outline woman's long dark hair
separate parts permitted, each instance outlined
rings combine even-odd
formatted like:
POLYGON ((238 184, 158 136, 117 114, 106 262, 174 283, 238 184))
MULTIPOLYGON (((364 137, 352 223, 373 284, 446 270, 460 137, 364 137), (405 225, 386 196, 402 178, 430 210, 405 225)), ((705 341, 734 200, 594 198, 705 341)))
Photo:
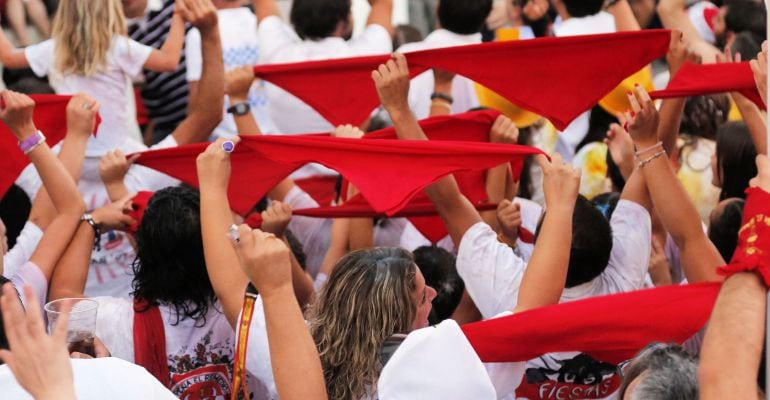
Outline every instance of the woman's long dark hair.
POLYGON ((200 223, 200 207, 199 192, 188 187, 180 186, 167 188, 156 192, 149 202, 137 232, 137 256, 134 262, 133 297, 146 300, 151 305, 169 305, 175 309, 177 321, 189 318, 196 320, 196 325, 201 326, 205 325, 205 317, 210 306, 217 300, 207 273, 204 256, 200 223))
POLYGON ((749 186, 750 180, 758 174, 755 162, 757 154, 756 147, 745 123, 741 122, 730 122, 721 126, 717 132, 716 150, 717 160, 717 172, 720 176, 722 187, 719 201, 735 197, 745 199, 745 191, 749 186))

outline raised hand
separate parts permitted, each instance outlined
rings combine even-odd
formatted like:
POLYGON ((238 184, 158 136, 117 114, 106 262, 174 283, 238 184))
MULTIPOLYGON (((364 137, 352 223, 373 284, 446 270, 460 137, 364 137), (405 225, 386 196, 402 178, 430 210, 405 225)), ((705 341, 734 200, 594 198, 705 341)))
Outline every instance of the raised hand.
POLYGON ((518 239, 518 232, 522 222, 520 207, 519 203, 513 203, 509 200, 505 199, 498 204, 497 213, 497 219, 501 229, 503 238, 507 244, 513 247, 518 239))
POLYGON ((72 97, 68 104, 66 109, 67 115, 67 130, 68 134, 73 134, 83 137, 87 137, 95 131, 96 124, 96 120, 100 107, 100 103, 86 94, 82 93, 78 93, 72 97))
POLYGON ((176 11, 184 20, 200 30, 203 34, 203 32, 217 27, 218 22, 217 9, 210 0, 176 0, 176 11))
POLYGON ((137 223, 134 219, 128 215, 132 210, 132 201, 135 194, 127 196, 120 200, 94 210, 91 214, 95 222, 105 231, 114 230, 124 230, 128 227, 137 223))
POLYGON ((0 358, 9 367, 19 384, 36 399, 75 399, 72 367, 71 367, 66 339, 67 331, 68 313, 63 313, 58 320, 51 336, 47 336, 37 297, 30 285, 23 288, 27 302, 26 314, 16 291, 10 282, 2 287, 3 294, 0 303, 5 331, 11 350, 0 350, 0 358))
POLYGON ((0 92, 0 119, 11 129, 18 141, 22 141, 33 135, 37 131, 32 118, 35 105, 35 102, 27 95, 7 90, 0 92))
POLYGON ((640 86, 636 86, 636 95, 630 91, 628 95, 632 110, 626 113, 628 131, 638 148, 648 148, 658 142, 657 132, 659 121, 659 114, 646 90, 640 86))
POLYGON ((226 73, 225 78, 225 93, 229 96, 231 104, 239 102, 243 102, 247 101, 249 91, 255 79, 252 67, 246 66, 236 68, 226 73))
POLYGON ((701 57, 689 49, 684 41, 682 32, 678 30, 671 30, 671 39, 669 49, 666 58, 669 68, 670 76, 674 77, 685 63, 690 62, 690 63, 699 64, 701 63, 701 57))
POLYGON ((261 229, 265 232, 274 234, 279 237, 283 237, 286 229, 291 220, 292 214, 292 208, 287 204, 277 201, 273 201, 267 208, 266 210, 261 213, 262 223, 261 229))
POLYGON ((767 104, 767 72, 768 66, 767 62, 768 48, 768 43, 766 40, 762 45, 762 51, 757 55, 757 59, 751 60, 750 64, 753 72, 757 88, 763 101, 767 104))
POLYGON ((236 147, 240 140, 237 136, 229 139, 220 138, 208 146, 206 150, 199 155, 196 159, 198 179, 201 186, 217 190, 226 191, 229 181, 231 169, 230 158, 230 153, 226 152, 223 147, 224 143, 229 141, 236 147))
POLYGON ((504 115, 501 115, 497 117, 490 130, 489 141, 493 143, 516 144, 518 143, 519 130, 513 122, 509 118, 504 115))
POLYGON ((234 245, 243 270, 262 296, 269 296, 277 291, 288 290, 293 294, 291 271, 290 250, 287 245, 273 234, 264 232, 260 230, 253 230, 244 224, 238 227, 239 241, 234 245))
POLYGON ((99 165, 99 173, 103 183, 107 186, 123 183, 124 178, 132 164, 139 158, 140 154, 134 154, 131 158, 127 159, 125 155, 120 149, 108 151, 105 155, 100 158, 99 165))
POLYGON ((610 124, 610 128, 607 132, 607 138, 603 141, 608 147, 613 162, 620 168, 621 172, 625 179, 629 177, 633 171, 634 165, 634 144, 632 139, 628 132, 622 127, 628 124, 623 114, 619 113, 615 115, 619 122, 610 124))
POLYGON ((341 125, 336 127, 331 133, 332 137, 359 139, 364 136, 364 132, 357 127, 349 124, 345 125, 341 125))
POLYGON ((579 192, 581 172, 580 169, 574 169, 571 165, 563 163, 561 156, 556 152, 550 161, 543 155, 538 155, 536 159, 543 172, 543 188, 545 196, 546 210, 551 210, 556 208, 567 207, 571 210, 573 210, 579 192))
POLYGON ((378 69, 372 72, 372 76, 383 107, 390 113, 397 112, 408 112, 408 96, 410 80, 408 66, 406 58, 403 54, 398 53, 394 53, 393 58, 384 64, 380 65, 378 69))

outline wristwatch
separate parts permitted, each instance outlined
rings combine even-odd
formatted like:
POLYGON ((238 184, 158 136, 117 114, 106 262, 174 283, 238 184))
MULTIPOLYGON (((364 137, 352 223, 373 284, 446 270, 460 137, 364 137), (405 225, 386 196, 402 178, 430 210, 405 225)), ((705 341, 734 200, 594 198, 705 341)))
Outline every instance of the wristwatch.
POLYGON ((232 106, 227 109, 227 112, 232 114, 236 116, 242 116, 248 114, 250 111, 250 104, 247 102, 240 102, 242 103, 237 103, 232 105, 232 106))
POLYGON ((81 216, 80 222, 85 222, 90 225, 94 232, 94 241, 93 248, 97 250, 101 250, 100 241, 101 243, 101 226, 95 221, 90 213, 86 213, 81 216))

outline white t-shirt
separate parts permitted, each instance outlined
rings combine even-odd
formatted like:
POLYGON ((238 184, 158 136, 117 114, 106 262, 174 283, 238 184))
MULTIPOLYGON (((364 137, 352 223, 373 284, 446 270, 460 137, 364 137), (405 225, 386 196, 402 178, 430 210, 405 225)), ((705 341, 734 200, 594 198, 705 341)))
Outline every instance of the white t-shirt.
MULTIPOLYGON (((478 44, 482 42, 480 33, 465 35, 457 34, 444 29, 438 29, 429 34, 423 41, 405 44, 397 50, 406 55, 408 61, 409 52, 474 44, 478 44)), ((408 102, 417 119, 429 118, 431 103, 430 95, 435 91, 435 82, 433 73, 430 69, 411 80, 408 102)), ((479 102, 473 81, 458 75, 453 80, 451 96, 455 99, 452 105, 452 114, 463 113, 479 106, 479 102)))
POLYGON ((100 103, 100 115, 102 120, 95 137, 90 137, 86 152, 86 156, 100 156, 115 148, 122 148, 125 141, 130 138, 140 141, 140 135, 135 113, 128 112, 134 105, 132 78, 140 73, 153 48, 141 44, 126 37, 114 36, 107 58, 105 69, 89 77, 71 74, 63 74, 56 70, 55 61, 55 43, 52 39, 24 48, 25 55, 34 73, 40 77, 48 75, 52 85, 58 94, 72 95, 81 92, 88 94, 100 103))
POLYGON ((48 287, 48 282, 45 276, 38 266, 31 261, 27 261, 19 268, 15 272, 10 279, 12 284, 16 289, 23 305, 26 309, 28 302, 22 287, 26 285, 31 286, 37 299, 40 309, 41 315, 45 315, 43 308, 46 302, 48 287))
MULTIPOLYGON (((256 65, 259 60, 259 43, 257 35, 257 18, 248 8, 241 7, 218 10, 220 36, 222 45, 224 66, 226 71, 239 67, 256 65)), ((263 133, 275 133, 276 129, 268 114, 267 105, 266 82, 259 80, 253 84, 248 94, 248 100, 253 115, 263 133)), ((200 80, 202 72, 202 61, 201 38, 200 33, 196 28, 192 28, 186 36, 185 51, 185 56, 187 68, 187 81, 196 82, 200 80)), ((233 115, 225 112, 231 105, 226 95, 223 113, 225 117, 213 133, 212 138, 223 137, 232 137, 238 133, 233 115)))
MULTIPOLYGON (((487 396, 496 392, 499 398, 513 392, 524 374, 524 363, 494 363, 482 364, 455 321, 447 320, 435 327, 429 327, 411 332, 385 366, 395 363, 387 373, 383 370, 386 388, 382 400, 429 398, 443 398, 430 396, 430 394, 444 393, 445 379, 451 376, 455 379, 467 379, 470 392, 465 393, 482 394, 482 399, 495 398, 487 396), (404 373, 399 372, 400 367, 411 363, 415 367, 404 373), (442 363, 450 368, 428 368, 429 365, 435 367, 442 363), (416 388, 415 381, 422 382, 422 388, 416 388), (419 372, 420 376, 416 381, 413 375, 419 372), (410 388, 419 390, 409 392, 410 388), (487 376, 483 376, 485 367, 487 376)), ((257 380, 264 383, 269 390, 271 399, 278 399, 271 363, 263 303, 260 295, 255 304, 248 343, 246 368, 257 380)), ((495 317, 511 315, 509 311, 495 317)), ((442 397, 446 398, 469 398, 467 397, 442 397)))
MULTIPOLYGON (((100 358, 96 359, 72 359, 71 363, 73 371, 74 385, 76 397, 80 400, 101 400, 105 399, 118 400, 133 400, 137 399, 156 400, 173 400, 178 398, 167 389, 143 368, 116 358, 100 358)), ((9 400, 30 400, 34 399, 17 382, 7 365, 1 365, 0 370, 0 385, 3 391, 3 398, 9 400)))
POLYGON ((28 261, 37 247, 39 242, 42 238, 43 234, 39 227, 30 221, 27 221, 24 226, 17 239, 16 243, 13 248, 8 251, 3 257, 3 275, 7 278, 11 278, 21 266, 28 261))
MULTIPOLYGON (((101 250, 93 249, 85 292, 89 297, 108 296, 128 298, 132 290, 131 285, 133 274, 132 264, 136 255, 126 233, 122 231, 110 231, 102 233, 101 250)), ((98 173, 98 157, 86 157, 78 186, 89 211, 112 203, 98 173)), ((131 193, 145 190, 156 191, 166 187, 178 185, 179 181, 169 176, 151 169, 135 164, 129 170, 124 180, 127 190, 131 193)), ((29 166, 22 173, 17 183, 27 193, 30 198, 34 198, 41 185, 40 178, 33 166, 29 166)), ((162 141, 150 148, 154 149, 168 148, 177 146, 175 139, 170 135, 162 141)), ((126 152, 137 152, 147 150, 145 146, 133 141, 125 141, 126 152)))
MULTIPOLYGON (((293 216, 288 226, 288 228, 295 236, 302 245, 306 257, 306 271, 311 277, 315 278, 319 271, 330 244, 331 236, 332 219, 317 218, 298 216, 293 216)), ((289 205, 294 210, 318 207, 318 203, 307 193, 298 186, 294 186, 284 198, 283 202, 289 205)))
MULTIPOLYGON (((174 382, 171 391, 178 396, 186 390, 205 394, 207 398, 213 398, 230 392, 232 373, 232 363, 235 353, 235 334, 224 315, 219 310, 221 306, 218 302, 210 306, 203 326, 196 327, 196 321, 189 318, 177 321, 176 314, 171 306, 159 306, 164 324, 169 371, 174 382)), ((99 304, 97 319, 96 334, 110 351, 113 356, 131 362, 135 362, 134 353, 133 325, 134 319, 133 300, 105 297, 94 298, 99 304)), ((249 379, 250 388, 255 387, 249 379)))

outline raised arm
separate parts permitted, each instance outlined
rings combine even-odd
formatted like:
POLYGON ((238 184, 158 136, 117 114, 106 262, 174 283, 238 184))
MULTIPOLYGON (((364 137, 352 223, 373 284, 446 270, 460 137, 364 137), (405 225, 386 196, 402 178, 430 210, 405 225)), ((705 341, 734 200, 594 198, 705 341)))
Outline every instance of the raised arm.
MULTIPOLYGON (((660 123, 658 129, 658 136, 663 145, 663 149, 668 153, 669 159, 673 161, 678 160, 678 150, 676 144, 679 132, 685 105, 685 98, 673 98, 663 100, 660 110, 660 123)), ((670 79, 674 78, 685 63, 700 63, 700 57, 688 49, 684 41, 682 32, 678 30, 672 30, 669 49, 666 58, 669 68, 670 79)))
POLYGON ((130 168, 139 156, 139 154, 135 154, 132 158, 127 159, 124 153, 119 149, 109 151, 99 159, 99 173, 107 191, 109 197, 111 201, 117 201, 128 195, 129 193, 124 181, 125 176, 130 168))
POLYGON ((210 0, 187 0, 187 6, 184 19, 188 21, 199 30, 201 36, 202 66, 201 76, 197 85, 196 94, 189 104, 187 116, 172 134, 178 145, 182 145, 206 141, 214 129, 218 126, 222 119, 222 110, 224 106, 224 79, 225 75, 216 9, 210 0))
POLYGON ((643 174, 653 203, 663 225, 679 247, 684 270, 689 282, 716 281, 721 280, 716 273, 716 268, 725 264, 719 253, 703 231, 698 213, 675 174, 669 161, 658 142, 657 132, 658 120, 658 113, 646 91, 642 87, 637 87, 638 101, 634 98, 632 104, 635 115, 628 124, 629 130, 638 151, 637 156, 640 161, 636 172, 643 174))
POLYGON ((561 157, 557 152, 550 162, 542 155, 537 156, 538 163, 543 171, 543 183, 547 211, 531 258, 528 264, 520 286, 517 304, 514 313, 558 303, 565 285, 570 256, 572 233, 572 218, 579 189, 581 172, 562 162, 561 157))
MULTIPOLYGON (((222 145, 226 139, 220 138, 199 155, 197 161, 197 168, 200 191, 201 227, 207 271, 215 292, 222 305, 223 311, 231 325, 235 328, 242 305, 244 292, 248 283, 248 279, 238 267, 238 259, 227 235, 230 227, 234 222, 227 196, 228 184, 230 176, 230 159, 229 154, 223 150, 222 145)), ((237 145, 239 138, 235 137, 231 139, 237 145)))
MULTIPOLYGON (((230 100, 229 104, 232 106, 240 103, 249 104, 248 95, 251 87, 255 79, 252 67, 246 66, 228 71, 225 78, 225 91, 230 100)), ((247 135, 261 135, 262 132, 252 113, 249 112, 243 115, 233 115, 235 121, 238 134, 242 136, 247 135)))
POLYGON ((274 235, 257 230, 252 231, 248 226, 242 224, 239 228, 240 241, 235 245, 242 269, 259 292, 263 302, 272 369, 277 391, 280 397, 287 400, 326 399, 327 394, 319 355, 294 296, 290 257, 290 251, 284 242, 274 235))
MULTIPOLYGON (((765 120, 758 106, 739 92, 732 92, 730 94, 742 116, 745 122, 759 154, 767 154, 767 129, 765 120)), ((719 58, 719 62, 741 62, 742 56, 739 52, 733 56, 730 47, 726 47, 724 55, 719 58)))
MULTIPOLYGON (((395 53, 393 58, 373 72, 372 76, 382 103, 390 115, 400 140, 428 140, 408 106, 409 74, 406 58, 401 54, 395 53)), ((426 187, 426 193, 430 197, 443 221, 457 248, 463 236, 468 229, 475 224, 482 221, 480 215, 467 198, 462 195, 453 176, 449 175, 430 186, 426 187)))
POLYGON ((369 0, 369 4, 372 6, 367 21, 367 25, 379 25, 385 28, 389 32, 392 38, 394 33, 394 29, 392 25, 393 1, 391 0, 369 0))
POLYGON ((251 3, 258 20, 261 21, 266 18, 270 16, 275 16, 280 17, 280 10, 275 0, 251 0, 251 3))
POLYGON ((767 104, 767 64, 768 46, 768 42, 764 41, 762 45, 762 51, 758 54, 756 59, 750 61, 750 65, 753 72, 756 85, 760 95, 764 103, 767 104))
POLYGON ((719 52, 716 47, 706 42, 700 37, 688 16, 684 0, 660 0, 656 8, 659 16, 664 27, 668 29, 676 29, 683 32, 685 42, 689 45, 689 47, 701 57, 705 63, 714 63, 719 52))
MULTIPOLYGON (((27 153, 39 174, 44 185, 50 194, 52 202, 57 208, 58 213, 48 226, 38 246, 29 259, 43 270, 52 270, 71 238, 85 209, 85 205, 73 179, 42 138, 40 140, 27 153)), ((12 131, 20 142, 28 141, 38 134, 32 118, 35 103, 32 99, 25 95, 9 91, 3 91, 0 96, 6 107, 0 111, 0 117, 12 131)))
POLYGON ((192 3, 192 0, 176 0, 175 7, 169 32, 167 37, 160 49, 153 49, 143 66, 146 69, 159 72, 172 72, 176 71, 179 65, 182 53, 184 42, 185 29, 183 16, 189 16, 188 3, 192 3))
POLYGON ((607 8, 607 12, 613 15, 617 31, 636 31, 641 29, 640 25, 635 16, 628 0, 618 0, 607 8))

